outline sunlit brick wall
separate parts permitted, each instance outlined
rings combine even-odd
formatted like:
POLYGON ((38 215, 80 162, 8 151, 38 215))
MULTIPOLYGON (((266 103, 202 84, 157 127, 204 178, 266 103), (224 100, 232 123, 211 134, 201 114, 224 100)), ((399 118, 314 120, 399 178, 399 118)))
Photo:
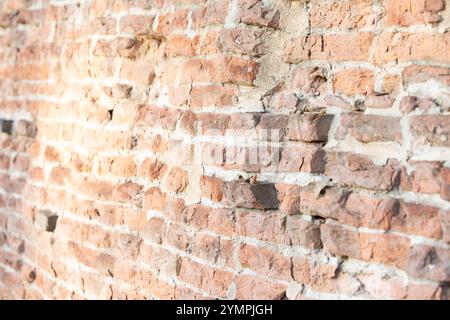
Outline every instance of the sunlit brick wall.
POLYGON ((450 3, 445 0, 80 0, 2 0, 0 10, 0 298, 8 299, 330 299, 353 298, 384 299, 449 299, 450 270, 450 3))

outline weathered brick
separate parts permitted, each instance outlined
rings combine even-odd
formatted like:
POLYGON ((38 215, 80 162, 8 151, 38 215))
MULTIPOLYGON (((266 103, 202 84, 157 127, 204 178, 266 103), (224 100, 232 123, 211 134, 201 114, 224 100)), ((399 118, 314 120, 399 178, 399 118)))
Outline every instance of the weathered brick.
POLYGON ((145 192, 144 199, 144 209, 149 209, 161 211, 163 210, 165 206, 167 201, 167 197, 159 188, 153 187, 149 189, 145 192))
POLYGON ((436 146, 449 147, 450 145, 449 132, 450 134, 450 117, 446 115, 425 115, 423 116, 415 116, 411 118, 410 123, 411 130, 413 134, 414 138, 413 142, 418 145, 431 145, 436 146))
POLYGON ((362 95, 369 94, 373 93, 374 87, 374 77, 373 73, 369 70, 359 69, 349 69, 336 73, 334 76, 334 84, 333 82, 335 92, 344 94, 349 96, 358 94, 362 95))
POLYGON ((311 184, 300 191, 300 211, 309 215, 314 216, 337 218, 343 209, 349 193, 348 191, 335 187, 330 187, 311 184))
POLYGON ((168 173, 167 180, 167 186, 168 190, 178 193, 184 191, 189 183, 188 179, 188 175, 187 172, 180 168, 176 167, 175 167, 168 173))
POLYGON ((449 41, 447 0, 306 0, 294 1, 228 0, 93 0, 82 3, 47 1, 2 1, 0 74, 0 299, 309 299, 313 298, 386 299, 448 299, 450 224, 450 171, 447 160, 448 134, 449 41))
POLYGON ((277 198, 277 192, 273 184, 259 183, 253 184, 245 182, 226 182, 224 188, 224 199, 226 203, 233 206, 245 208, 266 209, 275 209, 279 206, 279 202, 277 198))
POLYGON ((414 276, 419 277, 423 277, 437 281, 448 282, 450 278, 449 259, 449 250, 437 248, 425 245, 414 245, 411 250, 408 261, 408 272, 414 276))
POLYGON ((286 217, 286 232, 289 240, 288 243, 295 246, 302 246, 311 249, 320 249, 322 246, 320 235, 320 224, 316 222, 307 221, 300 216, 294 215, 286 217))
POLYGON ((322 68, 316 67, 310 68, 300 68, 296 70, 293 76, 292 81, 292 88, 295 90, 299 90, 304 93, 309 94, 318 95, 322 95, 326 92, 327 88, 327 81, 326 70, 322 68))
POLYGON ((156 30, 157 34, 167 35, 179 29, 183 29, 187 26, 188 22, 187 18, 188 12, 187 10, 178 10, 171 13, 164 15, 160 15, 158 18, 158 22, 156 30))
POLYGON ((342 227, 338 225, 322 224, 321 229, 322 241, 326 250, 336 255, 341 256, 359 259, 396 266, 402 268, 406 267, 410 249, 409 239, 391 234, 387 234, 383 235, 377 234, 360 233, 342 227))
POLYGON ((331 263, 324 263, 313 261, 311 261, 304 257, 296 257, 293 261, 293 269, 294 277, 297 282, 306 284, 318 292, 328 292, 330 293, 341 292, 347 295, 355 295, 361 287, 361 283, 359 279, 350 274, 342 272, 338 272, 338 268, 337 264, 331 263))
POLYGON ((401 128, 398 124, 399 122, 399 118, 387 116, 367 115, 359 112, 357 113, 345 113, 341 115, 341 122, 336 134, 337 138, 344 139, 347 134, 349 134, 355 139, 363 143, 378 142, 385 142, 394 141, 400 143, 402 142, 402 135, 401 128))
POLYGON ((398 200, 390 198, 381 198, 363 195, 355 193, 351 193, 348 197, 345 206, 345 210, 338 216, 338 220, 346 224, 353 225, 357 227, 364 227, 387 230, 391 228, 391 223, 399 213, 399 204, 398 200))
POLYGON ((284 298, 286 290, 286 285, 270 281, 256 277, 248 275, 239 275, 236 279, 236 298, 238 299, 259 300, 257 299, 270 300, 280 300, 284 298))
POLYGON ((422 83, 431 80, 435 80, 444 84, 445 85, 450 86, 450 72, 449 68, 442 67, 428 66, 416 65, 412 65, 405 68, 403 72, 403 80, 405 84, 422 83))
POLYGON ((207 86, 197 86, 193 87, 190 93, 190 107, 195 108, 209 107, 213 106, 218 107, 227 107, 232 105, 237 102, 237 94, 236 90, 234 86, 218 86, 211 85, 207 86))
POLYGON ((222 200, 223 196, 224 182, 218 178, 205 176, 200 177, 200 187, 202 191, 202 196, 206 197, 210 199, 215 202, 219 202, 222 200))
POLYGON ((210 235, 196 234, 192 243, 192 254, 211 263, 227 266, 232 266, 233 258, 233 242, 230 240, 224 240, 219 237, 210 235))
POLYGON ((280 161, 278 165, 278 172, 307 172, 320 173, 324 171, 325 161, 325 152, 322 148, 315 146, 305 145, 303 146, 298 146, 286 147, 282 149, 280 161))
POLYGON ((392 229, 423 236, 438 239, 442 238, 442 228, 439 213, 439 208, 431 207, 423 205, 413 204, 415 203, 400 202, 400 210, 397 216, 392 217, 392 229))
POLYGON ((280 16, 279 10, 264 5, 262 1, 256 0, 239 0, 238 5, 237 20, 246 24, 259 26, 263 27, 278 28, 279 24, 280 16))
POLYGON ((214 296, 225 297, 234 275, 229 272, 218 269, 215 269, 205 266, 186 258, 182 258, 179 272, 179 276, 183 281, 207 291, 214 296))
POLYGON ((246 244, 241 246, 239 254, 239 257, 242 267, 251 269, 259 274, 263 274, 272 278, 289 281, 291 278, 291 273, 292 263, 291 259, 268 249, 256 247, 256 246, 246 244))
POLYGON ((398 185, 398 180, 399 170, 397 165, 391 161, 383 166, 378 166, 365 156, 355 154, 343 153, 333 153, 327 155, 327 161, 325 173, 336 182, 343 185, 358 186, 369 189, 380 190, 390 190, 398 185))
POLYGON ((265 49, 263 44, 261 38, 263 34, 262 31, 255 30, 239 29, 223 29, 220 34, 218 41, 218 45, 220 50, 224 52, 230 52, 240 54, 259 56, 265 53, 265 49))
POLYGON ((45 231, 52 232, 55 230, 57 224, 58 216, 56 213, 46 210, 44 211, 42 210, 37 212, 35 218, 35 222, 41 229, 45 231))
POLYGON ((128 15, 121 18, 119 22, 119 25, 121 33, 140 34, 146 34, 152 32, 152 26, 154 22, 155 16, 133 15, 128 15))
POLYGON ((151 180, 161 179, 167 170, 167 166, 164 163, 157 160, 150 159, 146 159, 140 164, 139 169, 139 174, 141 177, 145 177, 151 180))
POLYGON ((238 234, 245 237, 255 238, 264 241, 283 243, 286 241, 285 224, 285 219, 280 215, 276 213, 265 213, 254 211, 247 211, 239 210, 237 213, 237 221, 238 225, 237 230, 238 234))
POLYGON ((445 9, 445 5, 443 0, 435 0, 431 1, 423 0, 407 0, 403 1, 387 0, 386 3, 386 23, 389 25, 397 25, 404 26, 429 23, 435 23, 441 20, 439 12, 445 9))
POLYGON ((450 169, 448 168, 443 168, 442 173, 442 183, 440 193, 441 198, 442 198, 445 200, 450 200, 450 169))
POLYGON ((425 60, 438 63, 448 63, 450 60, 449 48, 450 44, 450 33, 423 33, 385 32, 378 37, 374 42, 374 47, 373 62, 379 65, 395 62, 412 62, 418 60, 425 60))
POLYGON ((371 0, 364 0, 350 1, 346 0, 344 1, 321 1, 310 3, 311 6, 308 13, 310 21, 311 27, 316 28, 330 29, 334 28, 351 30, 352 29, 365 28, 370 27, 375 25, 376 17, 374 12, 373 3, 371 0))
POLYGON ((346 35, 311 35, 294 39, 287 43, 284 53, 284 58, 287 63, 298 63, 303 61, 314 60, 339 61, 367 61, 369 57, 369 50, 373 41, 373 34, 367 32, 365 33, 354 33, 346 35))
POLYGON ((194 28, 203 28, 208 26, 219 25, 223 24, 227 15, 229 3, 230 2, 221 0, 220 1, 209 3, 205 6, 203 6, 193 11, 192 16, 192 23, 194 28))
POLYGON ((110 274, 114 268, 115 263, 116 259, 112 256, 104 253, 99 252, 94 250, 78 244, 74 242, 69 242, 68 246, 70 254, 81 263, 89 267, 95 268, 95 269, 104 274, 110 274))
POLYGON ((109 41, 105 40, 99 40, 96 45, 94 52, 95 55, 107 57, 114 57, 118 56, 126 58, 136 58, 138 51, 143 42, 133 38, 127 38, 123 37, 121 38, 117 38, 113 40, 109 41))
POLYGON ((177 68, 176 80, 181 84, 187 84, 199 82, 216 82, 233 83, 252 86, 259 68, 256 62, 235 57, 225 57, 212 60, 187 60, 182 64, 181 69, 177 68))

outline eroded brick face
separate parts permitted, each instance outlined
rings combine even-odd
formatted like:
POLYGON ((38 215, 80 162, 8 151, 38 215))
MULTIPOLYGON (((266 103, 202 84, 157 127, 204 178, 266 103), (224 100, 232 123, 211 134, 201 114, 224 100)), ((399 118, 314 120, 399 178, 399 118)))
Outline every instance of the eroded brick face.
POLYGON ((2 0, 0 10, 0 299, 215 299, 312 299, 323 298, 413 299, 448 299, 450 279, 450 31, 450 2, 446 0, 267 0, 94 0, 42 1, 2 0))

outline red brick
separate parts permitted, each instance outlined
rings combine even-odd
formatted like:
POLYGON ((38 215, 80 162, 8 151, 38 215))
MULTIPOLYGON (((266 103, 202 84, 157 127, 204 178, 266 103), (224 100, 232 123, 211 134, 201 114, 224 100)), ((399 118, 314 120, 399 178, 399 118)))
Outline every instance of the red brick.
MULTIPOLYGON (((394 102, 394 99, 387 95, 368 95, 364 101, 364 105, 368 108, 384 109, 391 108, 394 102)), ((383 86, 383 91, 386 91, 390 92, 394 90, 394 88, 390 87, 390 85, 385 84, 384 88, 383 86)))
POLYGON ((322 248, 322 244, 320 236, 320 224, 316 222, 312 221, 308 221, 304 219, 301 216, 293 215, 286 218, 286 231, 288 239, 289 239, 288 244, 296 246, 300 246, 305 247, 309 249, 318 249, 322 248))
POLYGON ((208 82, 213 82, 234 83, 244 85, 252 86, 257 74, 259 66, 256 62, 235 57, 224 57, 211 60, 187 60, 182 64, 181 69, 177 68, 176 80, 181 84, 199 83, 208 82))
POLYGON ((220 1, 209 3, 205 6, 203 6, 198 9, 193 11, 192 16, 192 20, 193 28, 195 29, 207 27, 207 26, 220 25, 224 24, 228 11, 229 2, 221 0, 220 1))
POLYGON ((237 94, 236 90, 234 86, 218 86, 211 85, 207 86, 197 86, 193 87, 190 93, 190 107, 194 108, 211 107, 209 106, 221 107, 225 107, 232 106, 237 100, 237 94))
POLYGON ((316 67, 312 67, 310 68, 300 68, 296 70, 293 76, 292 83, 292 88, 308 94, 318 95, 322 95, 326 92, 327 88, 327 81, 326 70, 322 68, 316 67))
POLYGON ((245 23, 250 25, 254 25, 263 27, 278 28, 280 17, 279 11, 274 8, 266 7, 261 1, 257 0, 239 0, 238 5, 237 20, 240 22, 245 23))
POLYGON ((130 38, 121 37, 123 38, 117 38, 113 40, 109 41, 105 40, 100 40, 98 41, 94 50, 94 54, 98 56, 110 57, 114 57, 118 56, 126 58, 136 58, 138 51, 143 42, 136 39, 130 38))
POLYGON ((445 85, 450 86, 450 69, 443 67, 428 66, 416 65, 412 65, 405 68, 403 72, 403 80, 405 84, 422 83, 426 82, 430 80, 435 80, 445 85))
POLYGON ((450 33, 416 33, 394 32, 385 32, 378 37, 374 42, 374 47, 373 62, 379 65, 395 62, 412 62, 418 60, 425 60, 430 62, 443 63, 449 63, 450 59, 449 49, 450 45, 450 33))
POLYGON ((306 145, 300 146, 295 146, 287 147, 283 148, 281 154, 280 161, 277 168, 279 172, 303 172, 320 173, 324 171, 325 161, 325 151, 321 148, 317 146, 304 144, 306 145))
POLYGON ((204 266, 186 258, 182 258, 180 266, 179 277, 181 280, 204 290, 215 296, 226 297, 228 289, 231 284, 233 277, 233 275, 229 272, 204 266))
POLYGON ((188 178, 188 173, 184 170, 180 168, 176 167, 172 168, 167 177, 167 186, 168 190, 172 191, 177 193, 182 192, 185 190, 189 183, 188 178))
POLYGON ((439 213, 439 208, 431 207, 412 203, 402 202, 400 204, 400 211, 398 216, 394 216, 392 220, 392 229, 400 231, 432 238, 438 239, 442 238, 442 228, 439 213))
POLYGON ((116 260, 113 256, 103 253, 95 251, 86 247, 80 245, 74 242, 68 242, 69 249, 69 253, 76 259, 81 263, 87 266, 94 268, 98 271, 104 274, 108 274, 112 272, 116 260))
POLYGON ((330 29, 334 28, 341 29, 350 29, 348 30, 371 27, 375 26, 376 18, 373 6, 373 2, 370 0, 362 0, 352 1, 347 0, 343 1, 329 1, 331 2, 322 1, 311 3, 311 6, 308 12, 311 27, 316 28, 330 29))
POLYGON ((336 255, 345 257, 358 258, 361 256, 361 249, 359 243, 359 236, 357 232, 342 228, 341 226, 326 224, 322 224, 320 228, 321 230, 321 238, 325 249, 329 252, 336 255))
POLYGON ((440 193, 441 198, 445 200, 450 200, 450 169, 448 168, 443 168, 442 173, 442 183, 440 193))
POLYGON ((346 153, 334 153, 327 155, 327 163, 325 173, 336 182, 343 185, 358 186, 369 189, 380 190, 390 190, 398 184, 398 178, 399 170, 396 164, 392 161, 383 166, 377 166, 370 160, 366 156, 346 153))
POLYGON ((212 263, 232 267, 233 265, 233 241, 229 240, 224 240, 217 236, 206 235, 202 234, 196 234, 191 244, 192 248, 191 254, 212 263))
POLYGON ((277 197, 277 192, 273 184, 264 184, 262 183, 252 184, 244 182, 226 182, 224 190, 224 198, 225 202, 236 207, 262 209, 274 209, 278 207, 279 203, 277 197))
POLYGON ((354 139, 363 143, 378 142, 385 142, 394 141, 400 143, 402 142, 402 135, 401 128, 399 125, 399 118, 387 116, 367 115, 357 112, 359 113, 345 113, 341 115, 341 122, 336 134, 337 138, 344 139, 346 134, 350 134, 354 139))
POLYGON ((409 239, 392 234, 378 235, 380 234, 360 234, 361 257, 362 259, 395 266, 401 268, 405 268, 409 254, 410 246, 409 239))
POLYGON ((167 224, 166 223, 164 219, 157 217, 153 217, 146 223, 143 238, 146 240, 160 244, 162 243, 165 237, 166 229, 167 224))
POLYGON ((237 213, 237 225, 238 223, 237 231, 240 236, 258 239, 259 240, 280 243, 286 243, 285 220, 279 213, 267 213, 255 211, 249 211, 239 210, 237 213))
POLYGON ((164 163, 157 160, 147 159, 146 159, 140 164, 139 169, 139 175, 143 177, 145 177, 151 180, 156 180, 156 179, 160 180, 164 175, 167 170, 167 166, 164 163))
POLYGON ((173 32, 173 31, 186 28, 188 22, 187 18, 188 10, 178 10, 171 13, 164 15, 160 15, 158 18, 158 22, 156 30, 157 34, 167 35, 173 32))
POLYGON ((165 43, 164 53, 168 57, 187 56, 191 56, 195 55, 196 50, 196 46, 195 39, 194 40, 186 36, 182 35, 174 35, 169 37, 165 43))
POLYGON ((200 187, 202 191, 202 196, 203 196, 215 202, 219 202, 223 199, 223 194, 224 182, 219 179, 214 177, 202 176, 200 179, 200 187))
POLYGON ((149 189, 145 192, 144 199, 144 209, 150 209, 160 211, 164 210, 165 207, 167 202, 167 197, 159 188, 153 187, 149 189))
POLYGON ((349 194, 346 190, 335 187, 326 187, 324 186, 311 184, 300 191, 300 212, 313 216, 328 217, 337 219, 342 211, 349 194))
POLYGON ((330 128, 333 117, 332 115, 321 114, 317 113, 307 113, 300 115, 295 115, 263 114, 258 124, 257 129, 259 131, 267 134, 273 130, 278 130, 278 135, 281 140, 286 140, 310 142, 319 142, 326 141, 328 137, 328 132, 330 128))
POLYGON ((374 87, 374 76, 372 72, 373 71, 356 68, 358 69, 349 69, 339 72, 334 75, 334 91, 337 93, 341 93, 348 96, 355 95, 362 95, 369 94, 373 93, 374 87))
POLYGON ((185 228, 183 226, 176 224, 171 224, 168 228, 165 243, 176 249, 184 251, 188 249, 191 244, 193 235, 185 228))
POLYGON ((153 62, 142 61, 127 60, 123 62, 120 72, 120 76, 125 79, 136 82, 140 84, 151 84, 154 80, 156 76, 155 73, 155 66, 153 62))
POLYGON ((225 52, 229 52, 239 54, 249 55, 260 56, 266 52, 261 38, 262 36, 262 31, 257 30, 237 29, 223 29, 220 33, 218 41, 218 46, 221 51, 225 52))
POLYGON ((406 96, 401 100, 400 105, 400 109, 403 113, 407 113, 415 111, 417 109, 421 111, 426 112, 433 109, 440 108, 439 104, 434 101, 433 99, 429 98, 421 98, 414 96, 406 96))
POLYGON ((163 129, 173 130, 180 115, 179 111, 175 109, 161 108, 154 106, 147 105, 140 108, 138 113, 136 117, 136 124, 140 126, 150 126, 158 123, 160 127, 165 128, 163 129))
POLYGON ((348 197, 345 206, 345 210, 338 218, 342 223, 353 225, 357 227, 363 227, 386 230, 390 229, 392 219, 396 217, 399 213, 399 204, 398 200, 390 198, 380 198, 371 196, 367 196, 355 193, 351 193, 348 197))
POLYGON ((426 115, 422 116, 415 116, 411 118, 410 123, 410 127, 414 137, 413 143, 417 145, 431 145, 436 146, 449 147, 450 145, 449 132, 450 134, 450 117, 447 115, 426 115))
POLYGON ((408 265, 407 269, 410 274, 417 277, 422 277, 437 281, 448 282, 450 278, 450 271, 448 265, 450 251, 447 249, 442 249, 424 245, 414 245, 411 250, 408 261, 408 265))

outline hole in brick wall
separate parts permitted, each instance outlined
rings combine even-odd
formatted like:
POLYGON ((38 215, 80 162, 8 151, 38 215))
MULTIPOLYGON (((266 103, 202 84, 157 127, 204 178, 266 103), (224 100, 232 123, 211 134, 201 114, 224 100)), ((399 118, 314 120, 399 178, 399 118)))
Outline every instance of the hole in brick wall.
POLYGON ((109 116, 109 120, 111 121, 113 117, 113 111, 115 110, 112 109, 108 111, 109 116))
POLYGON ((1 131, 4 133, 11 135, 12 134, 13 122, 12 120, 7 120, 1 119, 0 122, 1 131))

